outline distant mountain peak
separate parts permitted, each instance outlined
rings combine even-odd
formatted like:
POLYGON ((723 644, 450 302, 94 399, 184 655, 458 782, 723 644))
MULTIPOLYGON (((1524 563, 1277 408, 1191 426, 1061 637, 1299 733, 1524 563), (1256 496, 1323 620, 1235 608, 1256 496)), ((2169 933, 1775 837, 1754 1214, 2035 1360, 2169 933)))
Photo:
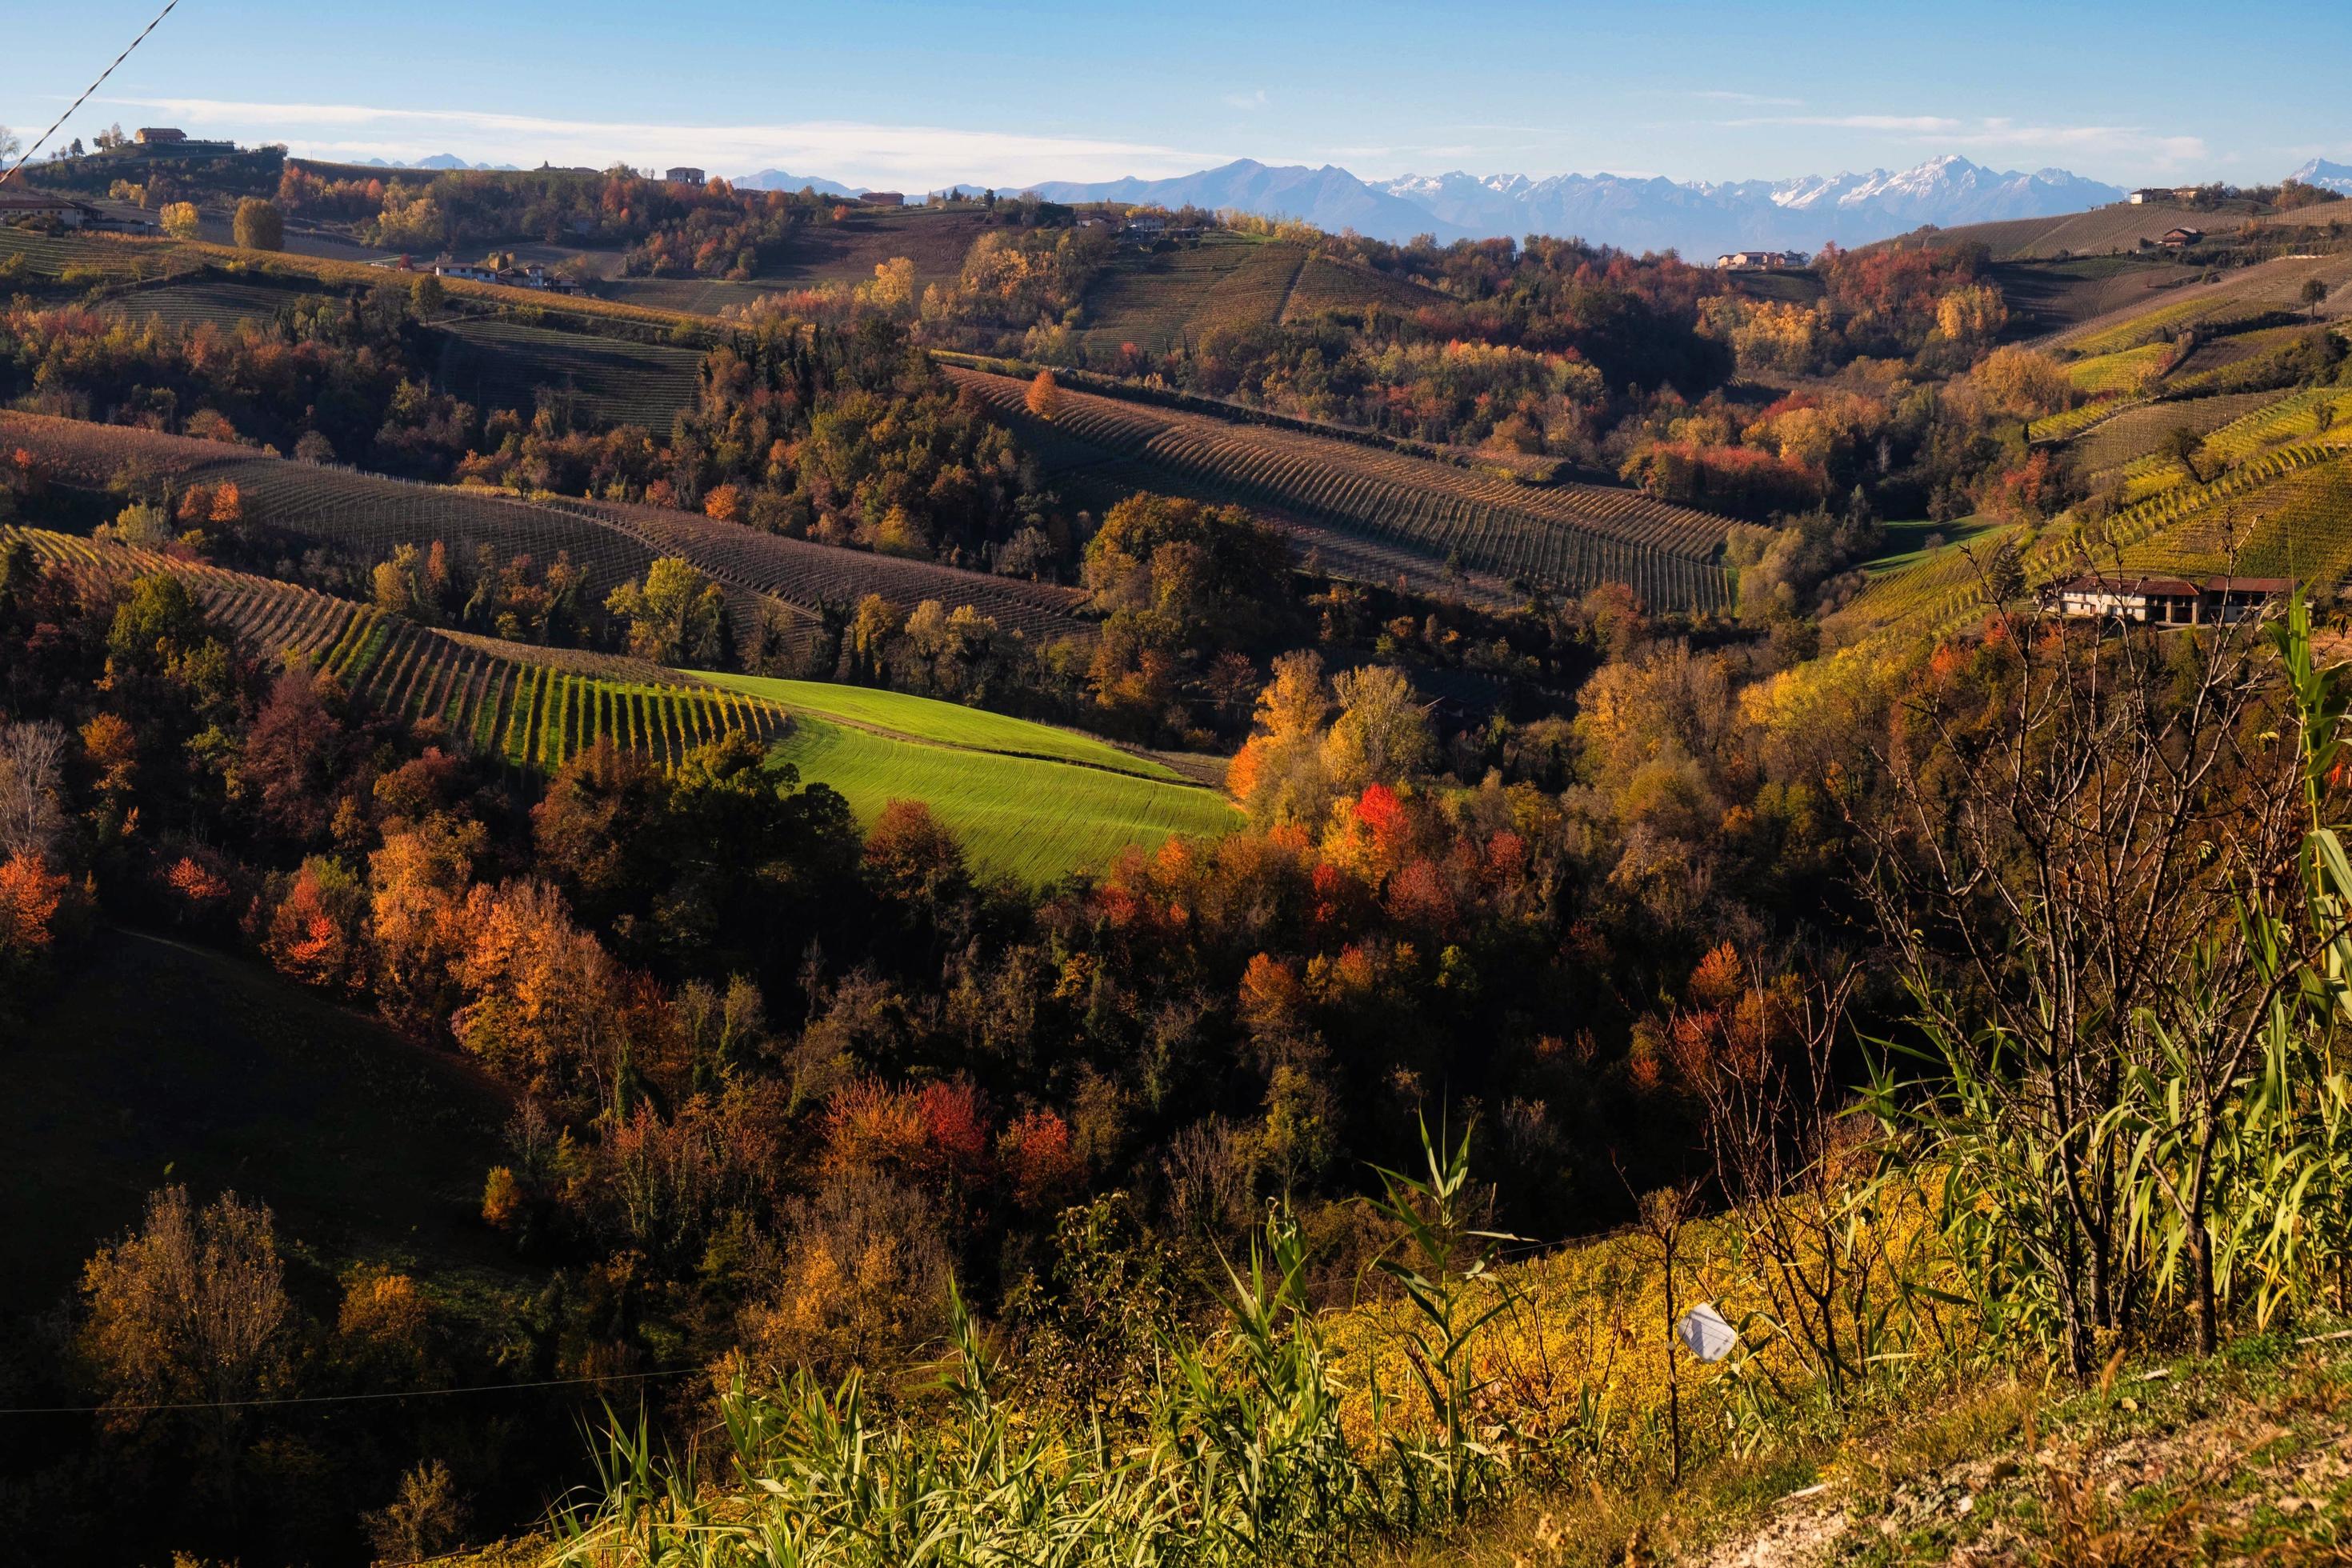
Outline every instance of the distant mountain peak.
POLYGON ((2304 184, 2352 195, 2352 165, 2336 163, 2315 156, 2287 177, 2304 184))
POLYGON ((2123 191, 2055 168, 2025 173, 1992 170, 1949 152, 1903 170, 1876 169, 1768 181, 1675 182, 1662 177, 1572 174, 1539 178, 1512 174, 1411 175, 1373 183, 1372 189, 1427 210, 1450 226, 1481 235, 1547 234, 1574 236, 1630 249, 1676 249, 1696 259, 1739 248, 1816 248, 1826 240, 1856 245, 1934 223, 1938 226, 2084 210, 2122 198, 2123 191))

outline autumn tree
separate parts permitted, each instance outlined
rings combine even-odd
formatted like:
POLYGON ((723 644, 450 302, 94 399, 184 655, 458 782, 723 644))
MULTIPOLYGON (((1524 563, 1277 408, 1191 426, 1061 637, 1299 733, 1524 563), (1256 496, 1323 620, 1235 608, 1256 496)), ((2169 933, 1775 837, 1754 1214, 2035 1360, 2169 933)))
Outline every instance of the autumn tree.
POLYGON ((233 217, 233 236, 236 245, 241 248, 267 251, 278 251, 284 249, 284 230, 282 215, 275 204, 263 198, 245 197, 239 201, 233 217))
POLYGON ((181 202, 165 205, 159 215, 162 226, 166 233, 176 238, 186 240, 198 239, 201 232, 201 214, 193 203, 181 202))
POLYGON ((1338 788, 1352 793, 1370 784, 1397 784, 1425 771, 1436 751, 1425 713, 1403 671, 1389 666, 1368 666, 1340 673, 1333 684, 1340 711, 1320 750, 1325 774, 1338 788))
POLYGON ((215 1467, 232 1463, 244 1415, 237 1403, 276 1392, 289 1381, 296 1312, 287 1293, 270 1211, 231 1192, 199 1208, 184 1186, 173 1185, 151 1194, 142 1228, 101 1250, 85 1266, 80 1289, 86 1313, 79 1347, 103 1392, 109 1426, 122 1432, 145 1426, 155 1405, 205 1405, 193 1418, 215 1467))
POLYGON ((1059 413, 1062 404, 1062 395, 1050 368, 1041 368, 1024 394, 1024 405, 1031 415, 1041 419, 1050 421, 1059 413))
POLYGON ((725 596, 723 591, 682 557, 664 557, 653 563, 643 584, 625 584, 607 596, 606 609, 627 623, 627 647, 633 655, 661 664, 709 668, 725 664, 728 657, 725 596))

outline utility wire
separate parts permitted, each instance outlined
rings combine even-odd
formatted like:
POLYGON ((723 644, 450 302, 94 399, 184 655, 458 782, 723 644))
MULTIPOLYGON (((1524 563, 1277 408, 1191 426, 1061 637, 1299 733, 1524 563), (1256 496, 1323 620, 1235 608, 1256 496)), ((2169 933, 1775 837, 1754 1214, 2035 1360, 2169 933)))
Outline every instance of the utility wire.
POLYGON ((23 1415, 138 1414, 352 1403, 542 1389, 643 1380, 694 1374, 708 1370, 702 1367, 681 1367, 648 1372, 447 1388, 363 1393, 352 1394, 295 1396, 207 1402, 47 1407, 0 1408, 0 1416, 23 1415))
POLYGON ((168 0, 163 9, 38 139, 26 147, 15 164, 0 174, 0 184, 5 184, 96 90, 178 4, 180 0, 168 0))

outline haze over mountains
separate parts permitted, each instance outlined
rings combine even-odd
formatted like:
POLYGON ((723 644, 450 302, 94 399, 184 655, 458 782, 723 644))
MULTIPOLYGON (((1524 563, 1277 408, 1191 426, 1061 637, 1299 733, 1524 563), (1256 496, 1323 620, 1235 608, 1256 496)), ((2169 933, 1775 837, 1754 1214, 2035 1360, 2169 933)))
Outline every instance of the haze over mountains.
POLYGON ((1249 159, 1175 179, 1047 184, 1036 189, 1050 199, 1185 203, 1303 219, 1327 230, 1351 227, 1370 237, 1399 242, 1425 232, 1443 239, 1535 234, 1575 236, 1634 250, 1675 248, 1695 258, 1741 248, 1818 248, 1824 241, 1862 244, 1933 223, 1938 226, 2080 211, 2118 200, 2124 190, 2062 170, 1994 171, 1949 153, 1906 170, 1717 184, 1609 174, 1475 176, 1459 172, 1367 183, 1339 168, 1271 167, 1249 159))

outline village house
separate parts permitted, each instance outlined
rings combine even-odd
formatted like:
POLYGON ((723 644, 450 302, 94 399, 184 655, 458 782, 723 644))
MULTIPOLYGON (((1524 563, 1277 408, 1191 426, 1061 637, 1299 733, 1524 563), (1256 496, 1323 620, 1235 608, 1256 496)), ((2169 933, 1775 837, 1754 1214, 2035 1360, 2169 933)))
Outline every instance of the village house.
POLYGON ((2042 603, 2067 618, 2104 619, 2158 626, 2227 625, 2258 614, 2272 602, 2294 590, 2292 579, 2221 575, 2200 584, 2187 579, 2162 575, 2126 576, 2093 573, 2050 585, 2042 592, 2042 603))
POLYGON ((1771 270, 1782 268, 1801 268, 1807 264, 1806 253, 1795 251, 1743 251, 1720 255, 1716 263, 1717 269, 1735 270, 1771 270))
POLYGON ((433 264, 432 272, 436 277, 566 294, 578 294, 581 286, 573 279, 552 273, 541 264, 531 263, 503 268, 487 265, 442 260, 433 264))
POLYGON ((2170 248, 2183 248, 2201 242, 2204 237, 2201 230, 2186 227, 2174 227, 2162 235, 2158 242, 2160 246, 2170 248))
POLYGON ((52 193, 37 191, 13 183, 0 187, 0 223, 24 219, 52 222, 69 228, 79 228, 99 222, 102 216, 95 207, 52 193))
POLYGON ((1131 235, 1150 237, 1157 237, 1165 233, 1169 226, 1165 217, 1148 214, 1130 217, 1123 224, 1123 231, 1131 235))

